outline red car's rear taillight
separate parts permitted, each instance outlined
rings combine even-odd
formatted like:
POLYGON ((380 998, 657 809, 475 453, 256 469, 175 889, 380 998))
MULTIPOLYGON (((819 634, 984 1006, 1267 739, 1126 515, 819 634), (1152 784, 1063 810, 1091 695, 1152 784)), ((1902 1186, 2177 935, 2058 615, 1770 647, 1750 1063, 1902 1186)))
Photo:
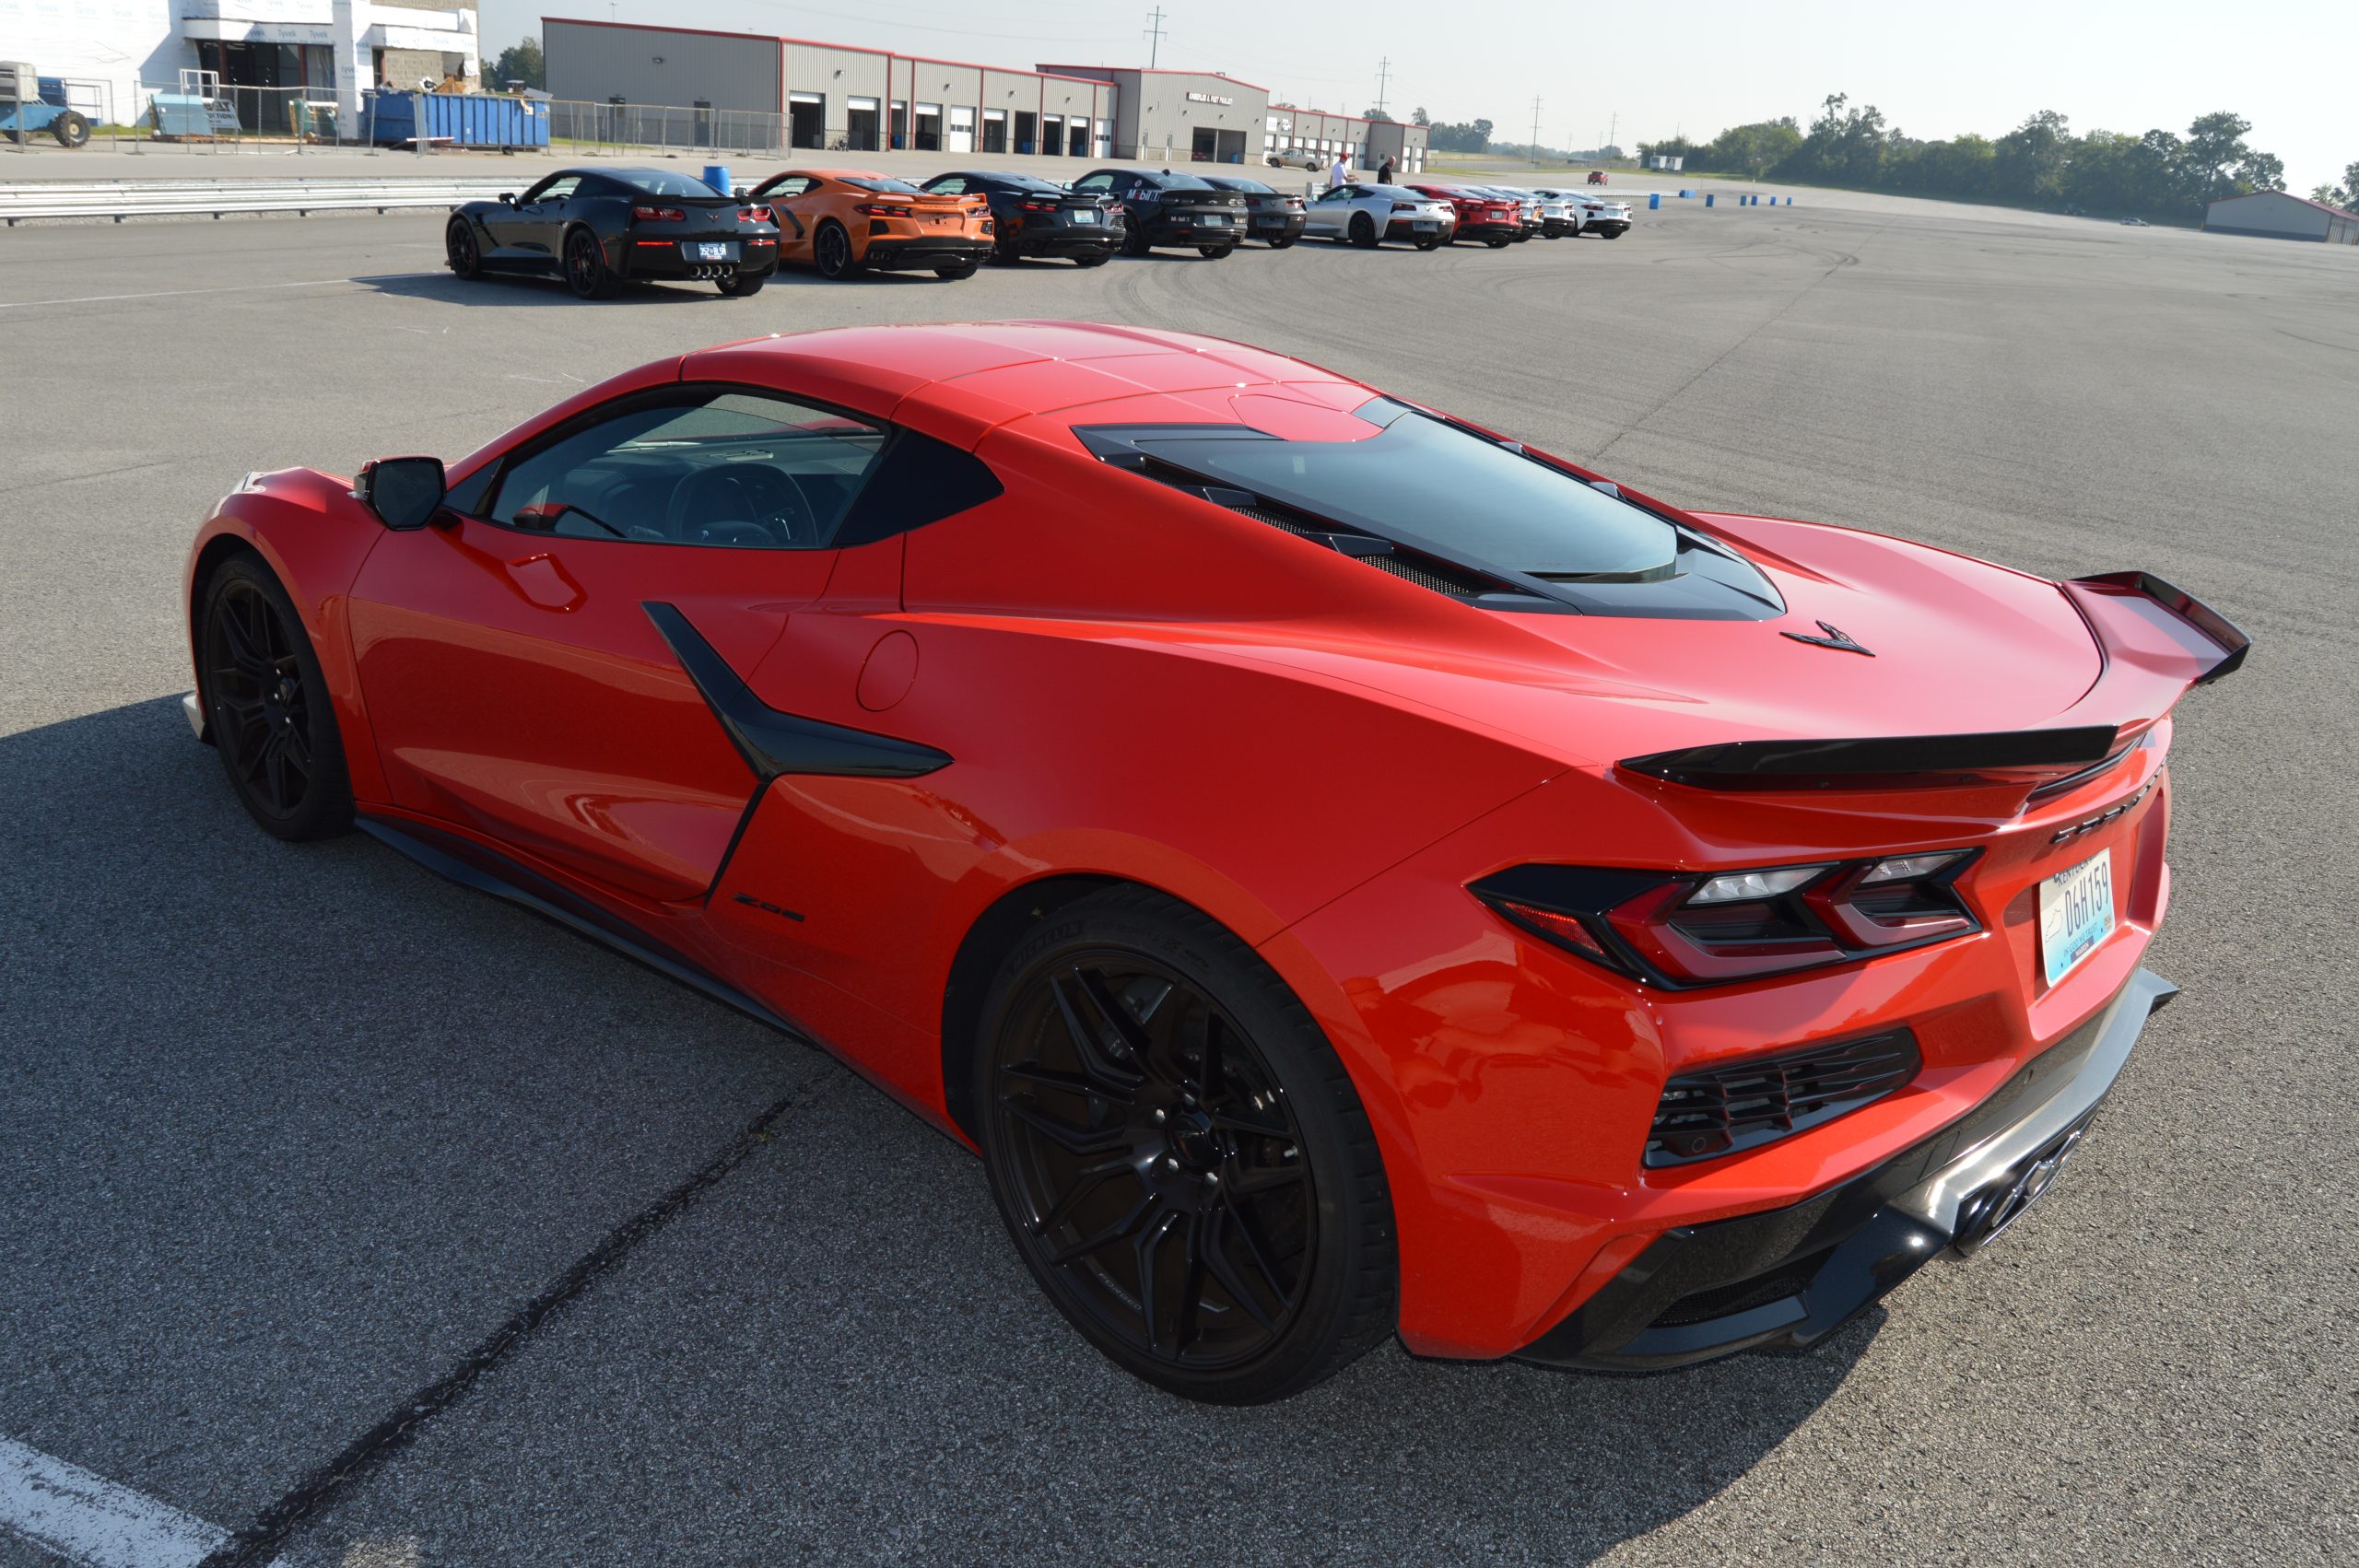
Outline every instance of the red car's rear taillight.
POLYGON ((1470 890, 1511 921, 1560 947, 1639 980, 1673 989, 1715 985, 1813 968, 1946 941, 1982 929, 1954 884, 1978 853, 1970 849, 1950 849, 1895 857, 1761 869, 1704 876, 1541 865, 1521 866, 1476 882, 1470 890))
POLYGON ((684 222, 686 217, 685 210, 679 208, 635 205, 630 212, 634 222, 684 222))

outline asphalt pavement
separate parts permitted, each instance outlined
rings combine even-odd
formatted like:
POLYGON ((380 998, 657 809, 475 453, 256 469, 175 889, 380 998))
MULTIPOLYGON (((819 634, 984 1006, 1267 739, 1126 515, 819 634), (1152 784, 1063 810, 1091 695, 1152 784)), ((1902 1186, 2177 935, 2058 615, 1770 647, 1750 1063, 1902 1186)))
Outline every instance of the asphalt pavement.
MULTIPOLYGON (((680 285, 582 305, 553 285, 451 280, 430 215, 28 227, 0 240, 0 1435, 266 1547, 292 1568, 895 1561, 2342 1562, 2359 1554, 2359 1117, 2353 1109, 2359 723, 2359 252, 1895 200, 1802 197, 1790 209, 1669 203, 1628 236, 1427 254, 1329 248, 988 270, 971 280, 785 278, 748 301, 680 285), (1203 331, 1294 353, 1521 437, 1687 505, 1856 523, 2059 576, 2142 566, 2201 595, 2255 638, 2246 670, 2182 703, 2175 758, 2175 907, 2149 962, 2179 985, 2057 1193, 1976 1263, 1927 1270, 1822 1352, 1633 1380, 1415 1361, 1391 1346, 1286 1405, 1241 1412, 1185 1406, 1112 1372, 1042 1303, 998 1230, 976 1163, 824 1057, 517 910, 444 883, 363 837, 289 848, 251 827, 177 710, 188 675, 179 574, 194 523, 245 471, 424 451, 454 458, 575 389, 641 360, 730 338, 851 322, 1048 315, 1203 331)), ((0 1531, 0 1566, 56 1561, 0 1531)))

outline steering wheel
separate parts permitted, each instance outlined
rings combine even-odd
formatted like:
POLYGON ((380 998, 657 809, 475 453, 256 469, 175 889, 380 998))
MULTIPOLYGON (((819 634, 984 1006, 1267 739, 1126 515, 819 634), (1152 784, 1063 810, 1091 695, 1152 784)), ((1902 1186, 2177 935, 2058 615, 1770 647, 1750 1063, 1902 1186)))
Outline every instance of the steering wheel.
POLYGON ((698 470, 679 483, 668 506, 667 532, 680 543, 779 546, 818 544, 816 518, 800 486, 782 470, 766 463, 725 463, 698 470))

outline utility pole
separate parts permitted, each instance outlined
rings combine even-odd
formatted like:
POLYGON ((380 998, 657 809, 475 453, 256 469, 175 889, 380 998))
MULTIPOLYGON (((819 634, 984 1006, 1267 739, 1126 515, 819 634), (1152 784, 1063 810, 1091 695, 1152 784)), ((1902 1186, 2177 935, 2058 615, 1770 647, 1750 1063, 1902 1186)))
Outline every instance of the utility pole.
POLYGON ((1533 102, 1533 117, 1531 142, 1528 149, 1530 159, 1536 168, 1539 164, 1539 130, 1542 98, 1536 94, 1533 102))
POLYGON ((1165 29, 1161 27, 1167 13, 1158 6, 1151 13, 1151 28, 1145 30, 1151 41, 1150 69, 1154 69, 1159 50, 1159 41, 1165 29))
POLYGON ((1618 111, 1610 116, 1610 123, 1608 137, 1605 145, 1609 146, 1615 145, 1614 139, 1618 130, 1618 111))
POLYGON ((1387 101, 1387 88, 1389 81, 1389 55, 1380 60, 1378 76, 1379 83, 1379 93, 1376 109, 1380 115, 1384 112, 1387 101))

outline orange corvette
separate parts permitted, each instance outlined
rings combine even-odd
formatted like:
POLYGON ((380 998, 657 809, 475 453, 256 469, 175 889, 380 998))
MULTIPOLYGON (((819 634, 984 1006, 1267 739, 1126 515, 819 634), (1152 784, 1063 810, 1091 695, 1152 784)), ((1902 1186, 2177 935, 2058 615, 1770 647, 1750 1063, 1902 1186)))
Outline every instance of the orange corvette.
POLYGON ((805 170, 777 173, 756 188, 753 195, 773 206, 780 233, 780 262, 814 265, 828 278, 847 279, 867 271, 930 267, 941 278, 955 280, 970 276, 994 248, 993 225, 982 197, 938 194, 889 176, 864 170, 805 170))

